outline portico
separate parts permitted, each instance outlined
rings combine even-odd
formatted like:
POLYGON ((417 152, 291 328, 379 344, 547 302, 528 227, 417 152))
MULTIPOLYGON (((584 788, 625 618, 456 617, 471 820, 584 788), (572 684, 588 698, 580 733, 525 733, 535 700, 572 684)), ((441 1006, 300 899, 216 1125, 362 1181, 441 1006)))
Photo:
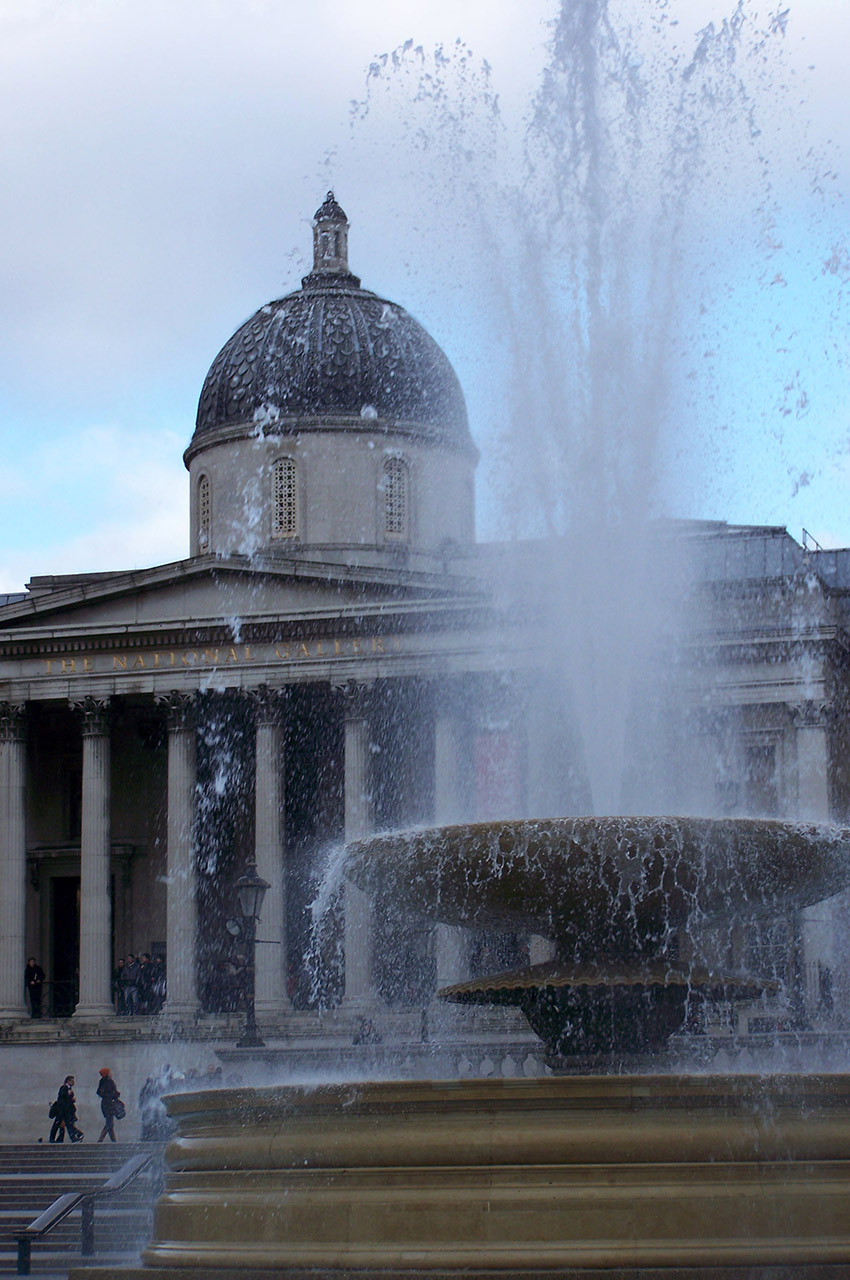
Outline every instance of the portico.
MULTIPOLYGON (((27 953, 38 953, 53 971, 58 922, 42 905, 57 870, 79 876, 79 988, 73 1017, 103 1019, 115 1013, 110 986, 116 956, 157 949, 167 957, 168 991, 163 1017, 184 1025, 227 1004, 227 994, 210 974, 210 955, 222 964, 229 885, 250 857, 271 886, 258 936, 257 1015, 277 1022, 292 1005, 340 1000, 353 1016, 394 995, 385 976, 373 974, 375 927, 367 901, 347 901, 339 928, 344 967, 319 979, 325 989, 310 993, 316 978, 305 971, 309 921, 305 919, 326 845, 368 833, 377 819, 385 826, 435 820, 436 814, 474 814, 468 778, 445 744, 471 712, 464 704, 486 670, 507 672, 510 646, 529 652, 529 639, 484 637, 485 614, 466 610, 449 643, 443 624, 447 590, 439 606, 405 602, 361 606, 357 616, 304 608, 296 625, 272 633, 260 606, 274 587, 274 574, 218 566, 192 574, 201 596, 213 571, 241 601, 239 641, 208 624, 167 626, 126 628, 117 636, 110 621, 125 608, 113 578, 98 601, 91 582, 66 586, 87 614, 69 645, 68 628, 49 636, 39 627, 20 634, 3 664, 5 700, 0 762, 4 770, 2 810, 6 875, 20 883, 19 896, 5 895, 2 965, 11 1017, 26 1014, 16 989, 27 953), (54 794, 48 805, 42 799, 49 778, 54 794), (230 805, 229 816, 213 812, 220 801, 230 805), (133 908, 121 910, 125 883, 133 908)), ((173 609, 185 607, 187 584, 183 580, 173 609)), ((131 590, 145 590, 135 573, 131 590)))

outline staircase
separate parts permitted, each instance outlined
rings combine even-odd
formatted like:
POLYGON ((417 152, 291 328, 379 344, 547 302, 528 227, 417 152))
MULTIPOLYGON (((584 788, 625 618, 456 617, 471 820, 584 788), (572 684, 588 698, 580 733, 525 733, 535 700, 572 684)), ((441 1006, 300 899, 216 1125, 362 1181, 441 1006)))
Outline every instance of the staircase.
POLYGON ((135 1259, 150 1234, 155 1185, 161 1161, 161 1145, 148 1143, 58 1144, 0 1145, 0 1275, 15 1274, 17 1262, 17 1234, 64 1193, 95 1189, 135 1154, 155 1152, 154 1164, 142 1172, 128 1188, 95 1201, 95 1256, 81 1260, 81 1211, 77 1209, 45 1236, 32 1241, 31 1275, 67 1276, 68 1269, 84 1261, 98 1265, 135 1259))

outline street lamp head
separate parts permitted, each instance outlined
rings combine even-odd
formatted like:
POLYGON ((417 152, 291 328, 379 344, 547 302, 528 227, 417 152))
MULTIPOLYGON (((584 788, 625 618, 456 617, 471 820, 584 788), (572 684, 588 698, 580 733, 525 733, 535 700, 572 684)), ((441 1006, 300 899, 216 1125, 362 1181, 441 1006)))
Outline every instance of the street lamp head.
POLYGON ((246 919, 259 919, 264 897, 270 885, 258 875, 256 863, 250 863, 245 872, 236 882, 235 888, 241 914, 246 919))

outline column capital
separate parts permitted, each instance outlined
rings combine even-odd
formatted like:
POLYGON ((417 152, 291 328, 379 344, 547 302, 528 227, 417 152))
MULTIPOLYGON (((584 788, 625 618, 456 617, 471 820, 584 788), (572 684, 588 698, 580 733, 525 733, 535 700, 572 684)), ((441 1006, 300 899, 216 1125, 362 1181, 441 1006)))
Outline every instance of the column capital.
POLYGON ((108 734, 110 725, 110 698, 98 698, 91 696, 87 696, 80 700, 71 701, 70 706, 81 718, 83 736, 104 736, 108 734))
POLYGON ((281 723, 289 700, 290 692, 289 685, 274 689, 264 684, 246 690, 247 695, 256 726, 265 725, 275 726, 281 723))
POLYGON ((788 704, 788 710, 795 728, 800 729, 825 729, 831 726, 835 713, 832 704, 826 700, 819 700, 809 699, 796 704, 788 704))
POLYGON ((0 705, 0 742, 24 742, 26 737, 26 704, 11 703, 3 701, 0 705))
POLYGON ((331 682, 332 691, 342 700, 344 716, 347 721, 360 720, 367 718, 372 705, 374 690, 374 681, 359 681, 351 679, 345 681, 331 682))
POLYGON ((165 708, 167 719, 167 724, 169 731, 193 728, 196 697, 194 693, 172 690, 168 692, 155 695, 155 705, 165 708))

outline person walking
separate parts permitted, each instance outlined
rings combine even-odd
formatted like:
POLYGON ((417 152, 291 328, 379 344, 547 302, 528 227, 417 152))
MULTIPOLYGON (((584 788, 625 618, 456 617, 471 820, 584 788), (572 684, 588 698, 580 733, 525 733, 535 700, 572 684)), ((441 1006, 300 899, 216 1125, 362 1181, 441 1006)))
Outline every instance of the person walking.
POLYGON ((43 986, 45 979, 45 973, 43 969, 38 963, 35 957, 30 957, 27 962, 24 979, 26 992, 29 997, 31 1018, 40 1019, 42 1015, 42 1002, 43 986))
POLYGON ((100 1068, 100 1080, 97 1087, 97 1093, 101 1100, 101 1109, 105 1122, 102 1130, 97 1140, 98 1144, 108 1136, 113 1143, 117 1141, 114 1129, 114 1122, 116 1118, 123 1118, 125 1112, 123 1102, 120 1101, 120 1094, 108 1068, 100 1068))
POLYGON ((75 1078, 69 1074, 65 1079, 58 1092, 57 1098, 51 1109, 54 1119, 49 1138, 49 1143, 63 1143, 66 1129, 72 1143, 82 1141, 84 1135, 77 1127, 76 1101, 74 1091, 75 1078))

